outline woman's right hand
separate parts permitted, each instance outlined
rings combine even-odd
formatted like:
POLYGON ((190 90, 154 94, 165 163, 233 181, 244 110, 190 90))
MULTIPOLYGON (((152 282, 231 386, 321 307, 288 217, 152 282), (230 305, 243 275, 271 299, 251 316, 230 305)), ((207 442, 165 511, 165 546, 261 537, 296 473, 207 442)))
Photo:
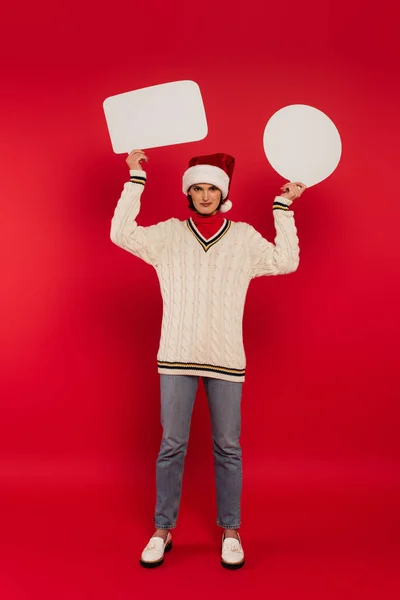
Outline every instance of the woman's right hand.
POLYGON ((141 150, 132 150, 126 159, 126 163, 127 163, 130 169, 135 170, 143 170, 143 169, 140 163, 143 159, 144 160, 148 161, 148 158, 145 153, 141 150))

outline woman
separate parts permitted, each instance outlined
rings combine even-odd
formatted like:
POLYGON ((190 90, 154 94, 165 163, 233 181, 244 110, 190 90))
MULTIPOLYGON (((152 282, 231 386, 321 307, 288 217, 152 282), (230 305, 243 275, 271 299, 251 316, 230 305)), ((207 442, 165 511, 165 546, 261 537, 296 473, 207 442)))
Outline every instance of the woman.
POLYGON ((184 464, 189 436, 191 416, 199 378, 202 377, 207 395, 211 419, 217 499, 217 525, 223 528, 221 562, 225 568, 238 569, 244 565, 244 553, 239 533, 242 484, 242 454, 239 441, 241 421, 240 406, 246 361, 242 336, 242 322, 245 299, 249 283, 253 277, 291 273, 297 269, 299 262, 299 247, 293 212, 288 208, 305 190, 304 184, 290 182, 281 187, 282 194, 274 199, 273 210, 276 233, 275 244, 268 242, 248 223, 230 221, 223 216, 233 206, 228 196, 235 160, 232 156, 222 153, 192 158, 183 176, 183 191, 187 196, 192 216, 184 221, 173 218, 149 227, 142 227, 135 223, 147 177, 140 163, 149 159, 142 150, 133 150, 126 160, 130 170, 130 181, 126 182, 112 219, 111 241, 152 265, 157 270, 163 301, 163 315, 160 344, 157 356, 161 391, 161 420, 163 431, 156 472, 157 495, 154 522, 156 530, 141 554, 140 564, 145 567, 155 567, 163 564, 164 554, 172 548, 171 530, 175 528, 179 509, 184 464))

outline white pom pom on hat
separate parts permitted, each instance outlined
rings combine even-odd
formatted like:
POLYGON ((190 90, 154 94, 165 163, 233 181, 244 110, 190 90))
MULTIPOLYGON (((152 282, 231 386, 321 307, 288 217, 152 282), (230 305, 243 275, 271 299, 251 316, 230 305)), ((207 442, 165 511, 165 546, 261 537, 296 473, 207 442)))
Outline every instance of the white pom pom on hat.
POLYGON ((212 184, 221 189, 223 201, 219 209, 222 213, 228 212, 232 207, 232 202, 227 198, 233 173, 235 162, 235 158, 225 153, 218 153, 214 154, 199 156, 192 158, 189 162, 189 168, 184 172, 183 179, 183 193, 186 195, 191 185, 202 183, 212 184))
POLYGON ((232 207, 232 202, 228 199, 229 200, 225 200, 221 205, 219 209, 220 212, 223 213, 228 212, 232 207))

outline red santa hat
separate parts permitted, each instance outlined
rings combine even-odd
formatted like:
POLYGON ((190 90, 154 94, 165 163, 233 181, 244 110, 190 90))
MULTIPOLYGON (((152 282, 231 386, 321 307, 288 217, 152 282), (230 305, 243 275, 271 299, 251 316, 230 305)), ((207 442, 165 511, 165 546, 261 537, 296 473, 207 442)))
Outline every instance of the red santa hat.
POLYGON ((221 153, 199 156, 192 158, 189 162, 189 168, 184 172, 183 179, 183 191, 186 195, 191 185, 202 183, 213 184, 221 190, 223 202, 219 208, 220 212, 228 212, 232 207, 232 202, 227 198, 234 168, 235 162, 235 158, 227 154, 221 153))

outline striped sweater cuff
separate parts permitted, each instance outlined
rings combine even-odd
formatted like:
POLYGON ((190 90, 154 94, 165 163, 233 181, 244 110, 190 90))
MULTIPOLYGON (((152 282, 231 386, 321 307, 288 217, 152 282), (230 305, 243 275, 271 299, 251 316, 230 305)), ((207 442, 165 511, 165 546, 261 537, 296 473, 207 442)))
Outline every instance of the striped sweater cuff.
POLYGON ((137 170, 131 169, 129 170, 130 176, 130 182, 136 183, 144 186, 146 181, 146 172, 143 170, 137 170))
POLYGON ((277 196, 274 200, 273 205, 273 210, 282 210, 286 211, 290 210, 290 206, 293 202, 294 201, 288 199, 281 196, 277 196))

